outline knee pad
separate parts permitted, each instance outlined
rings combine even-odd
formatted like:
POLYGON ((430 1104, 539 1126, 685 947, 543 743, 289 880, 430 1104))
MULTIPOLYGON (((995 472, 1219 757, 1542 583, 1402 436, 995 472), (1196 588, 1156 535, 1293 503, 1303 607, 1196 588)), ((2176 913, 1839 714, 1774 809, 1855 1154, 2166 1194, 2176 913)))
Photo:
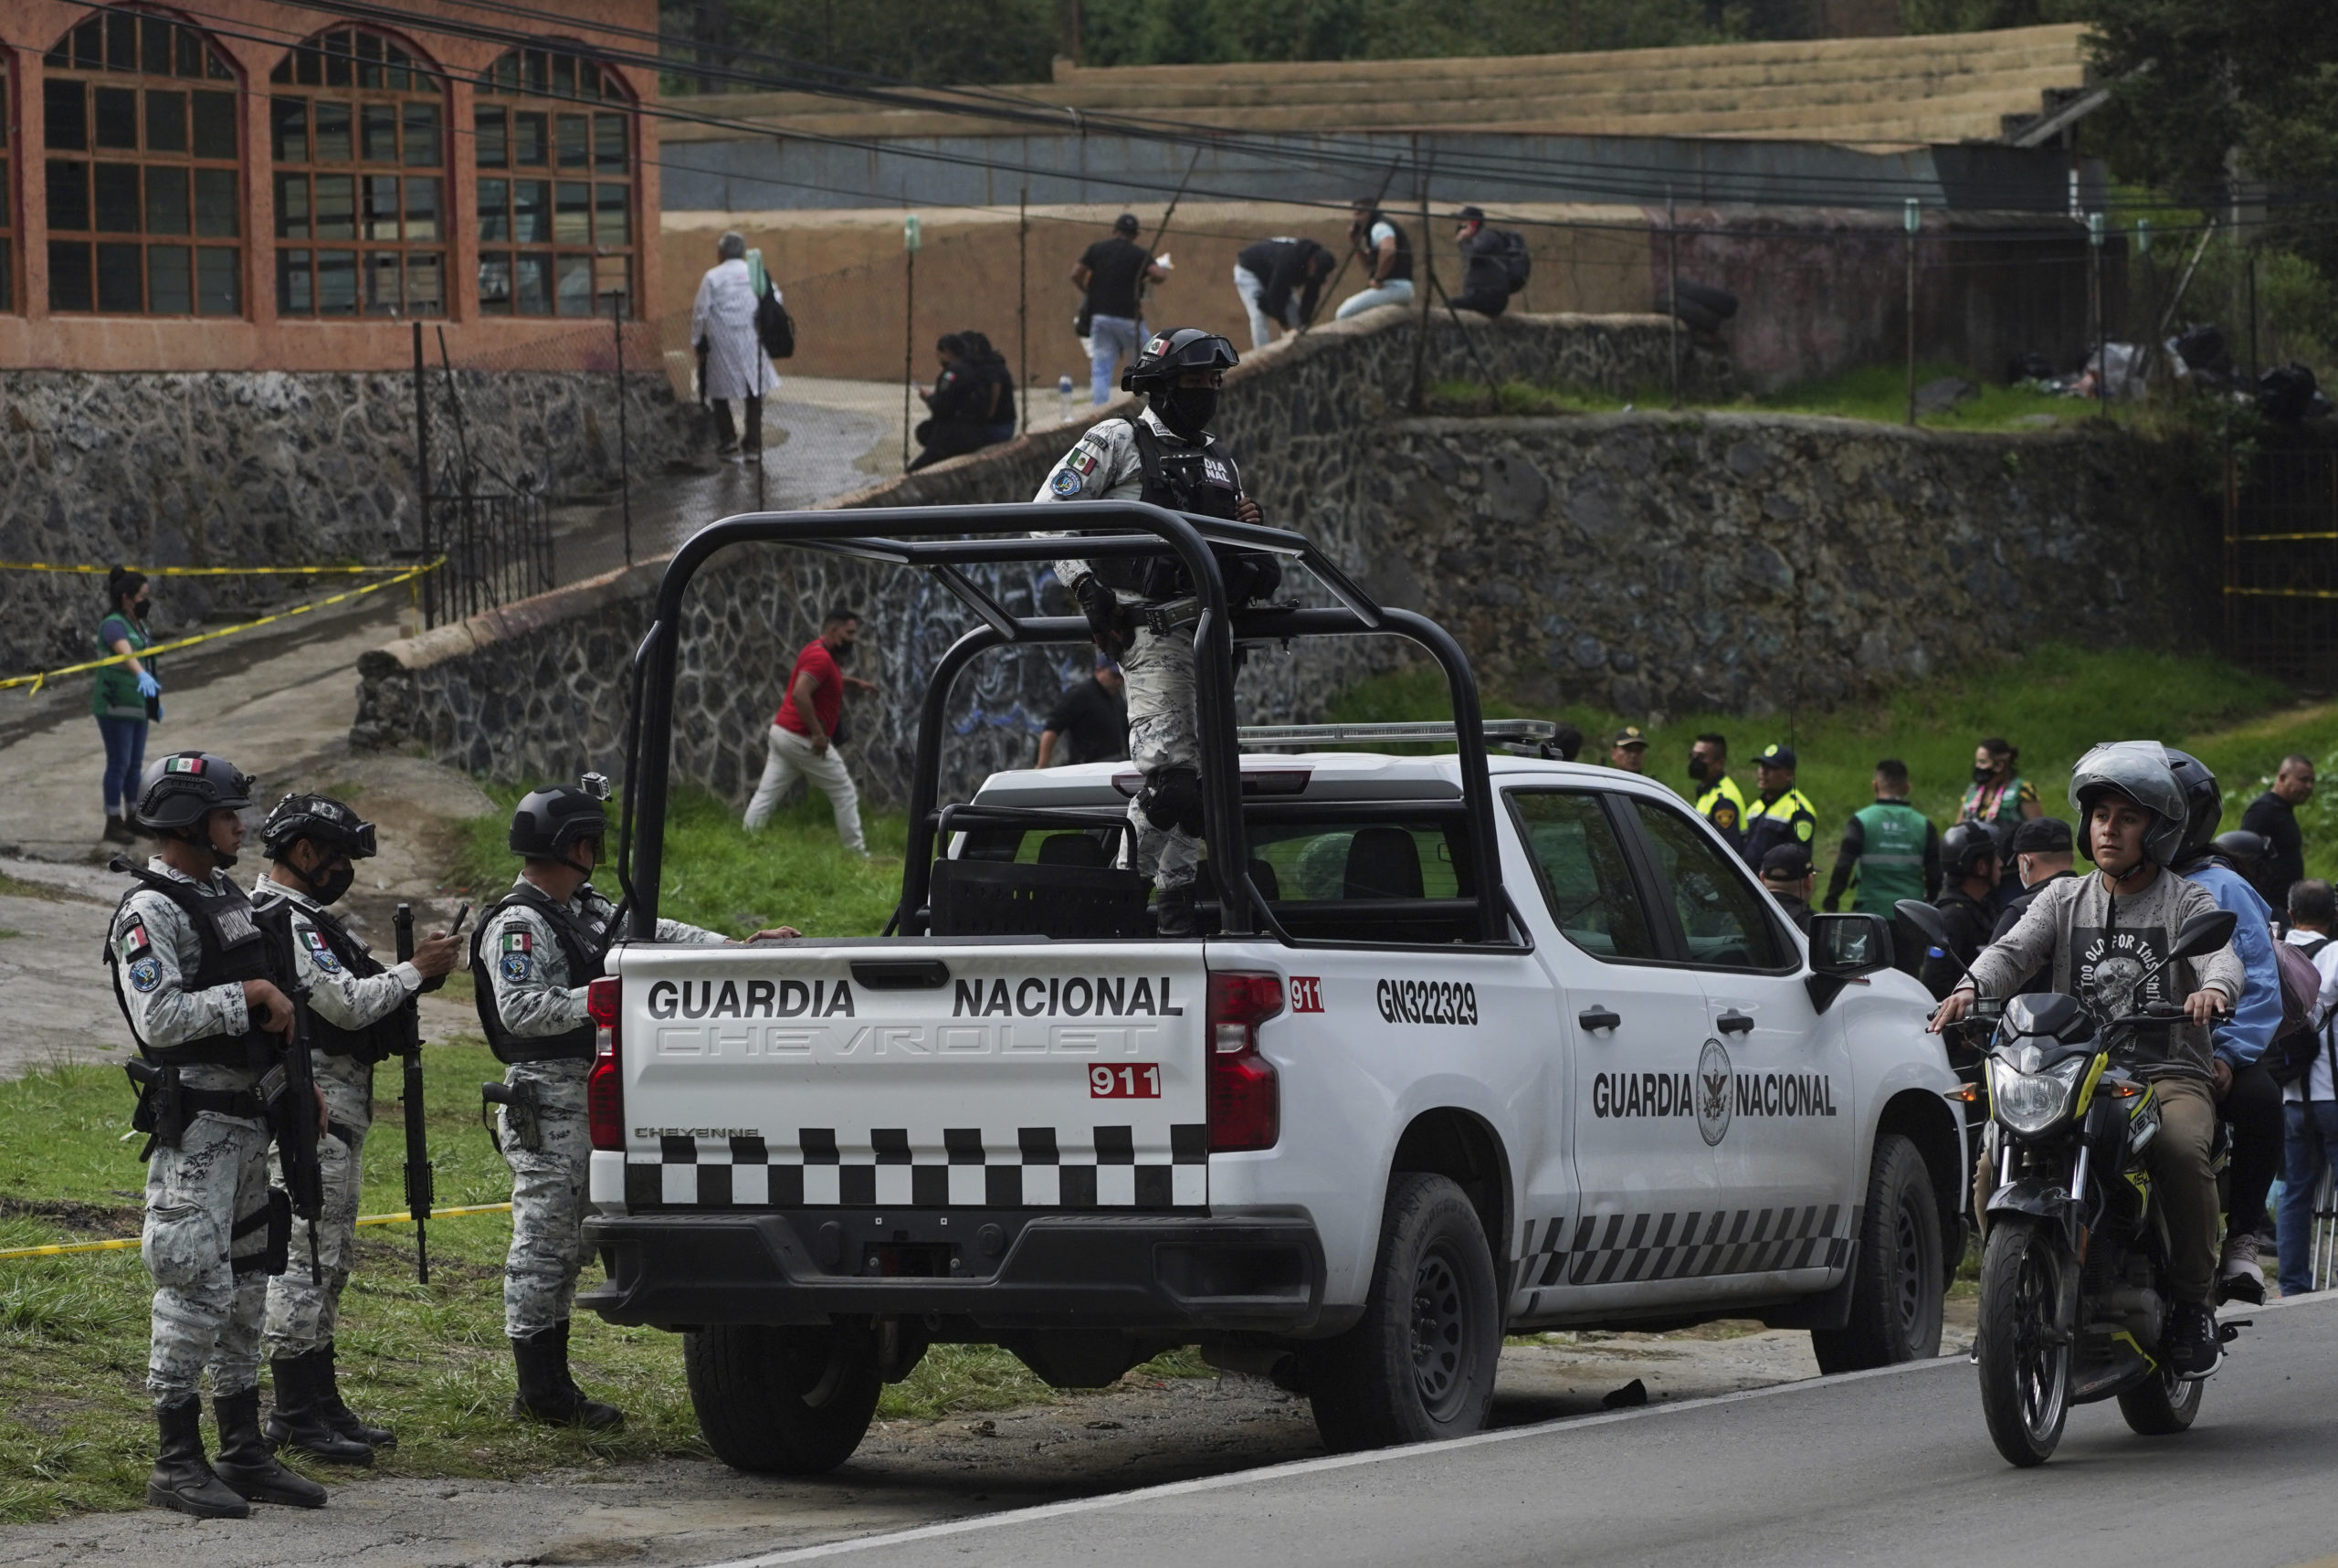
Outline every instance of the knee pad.
POLYGON ((1177 829, 1197 837, 1204 832, 1203 804, 1197 768, 1174 766, 1161 769, 1148 775, 1136 800, 1147 821, 1156 829, 1164 831, 1177 829))

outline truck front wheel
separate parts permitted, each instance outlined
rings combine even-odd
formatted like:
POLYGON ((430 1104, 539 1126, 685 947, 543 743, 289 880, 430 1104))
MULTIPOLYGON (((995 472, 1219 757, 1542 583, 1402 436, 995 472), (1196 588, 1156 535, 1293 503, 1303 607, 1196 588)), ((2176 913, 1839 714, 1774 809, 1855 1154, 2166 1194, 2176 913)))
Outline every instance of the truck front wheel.
POLYGON ((754 1473, 812 1475, 830 1471, 853 1453, 873 1417, 881 1385, 874 1343, 867 1337, 828 1328, 722 1325, 684 1334, 684 1357, 688 1385, 700 1430, 717 1458, 735 1468, 754 1473))
POLYGON ((1880 1133, 1877 1138, 1859 1241, 1853 1262, 1849 1319, 1841 1330, 1812 1331, 1815 1356, 1823 1373, 1870 1369, 1940 1354, 1946 1272, 1938 1208, 1928 1170, 1916 1146, 1902 1134, 1880 1133))
POLYGON ((1490 1405, 1501 1346, 1501 1309, 1492 1258, 1477 1214, 1456 1184, 1442 1176, 1400 1172, 1390 1182, 1381 1240, 1364 1318, 1345 1333, 1311 1348, 1304 1356, 1303 1377, 1321 1436, 1329 1449, 1343 1451, 1466 1436, 1481 1428, 1490 1405))

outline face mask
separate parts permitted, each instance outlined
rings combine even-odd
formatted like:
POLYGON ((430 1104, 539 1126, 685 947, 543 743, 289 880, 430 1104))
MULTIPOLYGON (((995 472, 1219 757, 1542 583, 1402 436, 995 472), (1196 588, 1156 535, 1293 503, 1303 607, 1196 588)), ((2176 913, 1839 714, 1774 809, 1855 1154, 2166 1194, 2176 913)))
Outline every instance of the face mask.
POLYGON ((354 867, 345 866, 328 870, 321 870, 309 879, 312 897, 319 905, 328 906, 337 902, 348 890, 354 881, 354 867))
POLYGON ((1985 786, 1993 782, 1996 776, 1996 768, 1987 766, 1975 766, 1973 771, 1973 777, 1975 784, 1985 786))
POLYGON ((1709 764, 1703 758, 1692 755, 1688 763, 1687 770, 1688 775, 1692 781, 1701 783, 1705 782, 1711 777, 1709 764))
POLYGON ((1170 387, 1153 395, 1153 409, 1174 432, 1188 439, 1196 438, 1205 431, 1215 412, 1219 393, 1214 387, 1170 387))
POLYGON ((142 598, 133 603, 131 608, 132 615, 142 621, 147 617, 151 609, 151 599, 142 598))
POLYGON ((850 663, 854 656, 855 643, 846 642, 830 649, 832 659, 840 666, 850 663))

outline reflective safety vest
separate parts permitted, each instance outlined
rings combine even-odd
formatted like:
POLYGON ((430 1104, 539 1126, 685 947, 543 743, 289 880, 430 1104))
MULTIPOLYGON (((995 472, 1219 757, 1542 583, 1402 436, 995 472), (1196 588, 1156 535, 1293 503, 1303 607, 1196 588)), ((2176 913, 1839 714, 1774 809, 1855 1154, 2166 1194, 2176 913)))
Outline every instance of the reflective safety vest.
POLYGON ((1861 827, 1863 847, 1858 863, 1853 910, 1891 917, 1898 900, 1924 900, 1924 849, 1930 835, 1930 823, 1923 815, 1901 801, 1879 801, 1854 815, 1861 827))
POLYGON ((1772 801, 1757 797, 1746 805, 1744 813, 1743 855, 1749 865, 1759 871, 1762 858, 1773 847, 1791 842, 1809 845, 1816 829, 1815 808, 1799 788, 1789 788, 1772 801))
POLYGON ((1707 787, 1697 798, 1694 808, 1714 825, 1733 846, 1741 843, 1747 818, 1746 803, 1743 791, 1734 780, 1724 774, 1720 780, 1707 787))

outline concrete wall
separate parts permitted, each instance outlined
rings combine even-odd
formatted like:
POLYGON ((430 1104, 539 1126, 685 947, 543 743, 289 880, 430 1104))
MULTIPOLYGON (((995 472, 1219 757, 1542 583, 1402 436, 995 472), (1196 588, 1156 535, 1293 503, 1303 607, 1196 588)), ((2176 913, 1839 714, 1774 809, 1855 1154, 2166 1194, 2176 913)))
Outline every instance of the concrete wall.
MULTIPOLYGON (((938 658, 973 621, 945 592, 911 574, 846 564, 803 553, 745 549, 700 574, 693 586, 677 691, 676 772, 742 804, 762 769, 763 737, 795 655, 832 604, 855 603, 868 618, 859 672, 882 682, 886 696, 849 706, 850 757, 863 789, 882 804, 901 801, 913 753, 914 706, 938 658)), ((353 744, 419 750, 461 767, 506 778, 564 776, 588 765, 615 773, 622 766, 626 665, 644 631, 662 563, 651 563, 368 654, 361 665, 361 705, 353 744)), ((1373 564, 1369 529, 1353 505, 1353 484, 1374 469, 1359 443, 1406 405, 1416 344, 1410 317, 1388 310, 1271 348, 1232 372, 1219 422, 1270 521, 1304 531, 1358 570, 1373 564)), ((1559 379, 1621 393, 1665 377, 1673 336, 1659 319, 1555 317, 1509 319, 1470 329, 1476 351, 1501 374, 1559 379)), ((948 776, 959 790, 997 768, 1028 763, 1047 713, 1084 656, 1068 648, 991 654, 962 680, 953 708, 948 776)), ((1083 425, 1046 431, 846 498, 839 505, 934 505, 1027 500, 1083 425)), ((1396 657, 1388 642, 1302 645, 1291 658, 1263 650, 1240 677, 1245 708, 1258 717, 1311 714, 1358 674, 1396 657)), ((1011 609, 1069 612, 1069 597, 1042 567, 986 572, 983 580, 1011 609)), ((1438 322, 1427 351, 1432 378, 1470 374, 1471 347, 1449 323, 1438 322)), ((1725 394, 1727 365, 1699 357, 1689 363, 1691 384, 1725 394)))
MULTIPOLYGON (((1900 213, 1814 208, 1725 208, 1680 207, 1680 276, 1731 289, 1742 309, 1724 334, 1740 381, 1762 392, 1869 363, 1898 363, 1905 350, 1905 239, 1900 213)), ((798 322, 798 351, 782 373, 876 379, 902 373, 908 293, 900 209, 829 212, 669 212, 664 235, 667 318, 684 314, 722 230, 738 227, 763 251, 798 322)), ((2082 228, 2062 217, 1928 211, 1917 247, 1919 355, 1959 363, 1994 379, 2013 354, 2036 351, 2075 371, 2090 351, 2089 251, 2082 228)), ((922 213, 911 344, 915 375, 933 375, 932 341, 943 332, 979 329, 1016 363, 1027 308, 1027 384, 1046 389, 1067 373, 1084 387, 1088 370, 1069 326, 1081 300, 1066 276, 1089 243, 1106 236, 1120 206, 1033 208, 1027 236, 1012 205, 1002 210, 922 213)), ((1498 208, 1493 222, 1517 225, 1533 257, 1532 277, 1513 310, 1612 314, 1648 310, 1666 289, 1671 253, 1662 208, 1544 205, 1498 208)), ((1249 330, 1229 278, 1238 250, 1267 235, 1305 235, 1343 252, 1347 215, 1303 205, 1183 203, 1161 244, 1176 267, 1147 299, 1153 325, 1203 325, 1248 348, 1249 330)), ((1441 281, 1456 289, 1460 273, 1447 203, 1438 203, 1427 231, 1441 281)), ((2106 247, 2105 279, 2114 338, 2125 325, 2124 247, 2106 247)), ((1361 269, 1351 266, 1332 302, 1360 289, 1361 269)), ((1136 205, 1150 238, 1164 204, 1136 205)), ((1418 215, 1391 207, 1421 249, 1418 215)), ((674 334, 675 363, 687 377, 687 358, 674 334)))

